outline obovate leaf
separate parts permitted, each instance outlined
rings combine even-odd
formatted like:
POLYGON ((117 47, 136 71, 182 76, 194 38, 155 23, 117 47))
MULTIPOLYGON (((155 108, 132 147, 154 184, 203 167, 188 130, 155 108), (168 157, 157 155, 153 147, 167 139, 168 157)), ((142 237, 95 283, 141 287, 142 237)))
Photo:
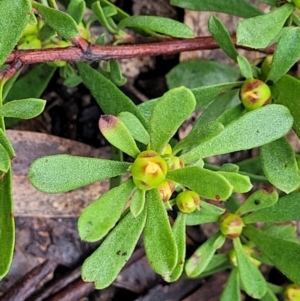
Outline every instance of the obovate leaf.
POLYGON ((13 208, 12 189, 11 185, 12 181, 11 174, 11 169, 9 168, 7 173, 4 177, 0 182, 0 238, 1 242, 0 263, 0 280, 7 274, 11 265, 13 256, 15 240, 15 228, 13 212, 13 208))
POLYGON ((145 190, 141 190, 136 187, 135 189, 130 197, 130 210, 133 216, 136 217, 143 211, 145 203, 145 196, 146 192, 145 190))
POLYGON ((125 111, 131 113, 137 117, 147 129, 147 120, 130 99, 117 88, 113 83, 98 72, 85 63, 78 62, 77 65, 80 75, 82 78, 84 83, 88 88, 91 92, 94 97, 105 114, 109 114, 117 116, 120 113, 125 111))
POLYGON ((29 99, 23 99, 11 101, 7 103, 6 103, 0 107, 0 116, 6 117, 10 117, 24 119, 30 119, 35 117, 42 113, 45 107, 46 101, 41 99, 31 98, 27 98, 29 99))
POLYGON ((170 281, 172 272, 177 264, 178 252, 174 236, 172 232, 168 217, 163 203, 156 188, 151 190, 146 193, 146 204, 147 218, 144 231, 144 243, 146 255, 149 263, 153 270, 164 278, 165 281, 170 281))
POLYGON ((252 187, 252 185, 248 176, 242 175, 238 173, 234 172, 220 171, 217 172, 226 178, 233 187, 233 192, 241 193, 245 193, 249 191, 252 187))
POLYGON ((85 1, 83 0, 72 0, 71 2, 70 0, 67 10, 68 14, 74 19, 77 24, 78 24, 82 21, 86 7, 85 1))
POLYGON ((276 187, 286 193, 289 193, 296 189, 300 184, 300 177, 298 171, 297 160, 296 162, 295 154, 288 141, 284 137, 264 145, 260 149, 260 155, 263 169, 264 173, 269 181, 276 187))
POLYGON ((284 74, 288 72, 293 65, 297 62, 300 56, 300 31, 298 27, 290 27, 281 37, 278 42, 273 56, 270 70, 266 81, 270 81, 275 82, 281 78, 284 74))
POLYGON ((237 52, 228 31, 221 21, 215 16, 211 16, 209 19, 208 24, 209 30, 213 37, 219 45, 222 50, 232 59, 236 61, 238 53, 237 52))
POLYGON ((261 298, 261 301, 278 301, 278 299, 275 294, 269 287, 268 285, 267 290, 266 294, 261 298))
POLYGON ((186 261, 185 270, 186 273, 188 277, 195 277, 200 275, 202 271, 206 270, 205 269, 208 265, 215 253, 217 249, 218 249, 224 244, 225 240, 225 236, 224 236, 219 232, 212 236, 199 247, 190 258, 186 261))
POLYGON ((57 32, 58 35, 67 40, 73 38, 79 34, 79 31, 77 25, 75 21, 71 16, 66 13, 46 6, 38 3, 36 2, 32 2, 32 5, 41 15, 46 23, 57 32))
POLYGON ((242 76, 246 78, 246 79, 250 79, 253 78, 252 69, 251 65, 247 59, 243 56, 239 56, 241 55, 237 56, 237 60, 242 76))
POLYGON ((186 237, 185 230, 186 226, 185 222, 187 214, 182 214, 184 213, 179 212, 172 229, 175 240, 177 246, 178 254, 177 263, 173 271, 170 279, 172 283, 173 282, 176 281, 181 275, 183 271, 185 258, 186 250, 186 237))
POLYGON ((196 104, 194 96, 191 91, 183 87, 172 89, 165 93, 156 103, 153 109, 149 122, 150 148, 156 152, 161 153, 162 149, 166 145, 176 132, 180 125, 191 115, 195 108, 195 104, 196 104))
POLYGON ((246 223, 265 222, 282 222, 298 220, 300 219, 300 203, 299 201, 300 197, 300 193, 296 192, 280 198, 277 203, 270 207, 255 212, 247 216, 243 217, 243 221, 246 223))
POLYGON ((168 18, 156 16, 131 16, 120 21, 118 25, 118 29, 122 29, 126 27, 142 29, 143 30, 150 30, 164 34, 170 36, 180 38, 193 38, 194 34, 192 30, 184 24, 174 20, 168 18))
POLYGON ((294 119, 293 128, 300 139, 300 113, 299 115, 300 109, 300 81, 297 79, 289 75, 285 75, 273 85, 271 87, 272 95, 274 99, 276 104, 281 104, 287 107, 294 119))
POLYGON ((168 172, 166 178, 176 182, 193 190, 197 192, 201 196, 209 199, 218 200, 225 200, 232 194, 233 187, 228 180, 221 175, 216 172, 205 169, 195 166, 187 166, 187 167, 171 171, 168 172))
POLYGON ((262 48, 266 48, 280 31, 282 28, 285 22, 292 12, 295 7, 291 4, 288 3, 266 14, 252 18, 246 19, 238 23, 237 28, 237 44, 257 49, 262 48))
POLYGON ((250 111, 238 119, 232 122, 217 136, 209 141, 202 144, 181 156, 182 160, 186 163, 199 159, 215 155, 229 153, 234 151, 250 149, 271 142, 284 136, 288 132, 292 125, 293 119, 289 111, 286 107, 274 104, 263 107, 257 110, 250 111))
POLYGON ((34 186, 41 191, 51 193, 57 193, 66 192, 99 181, 126 173, 130 165, 130 163, 94 158, 82 157, 62 154, 62 155, 45 156, 34 161, 30 168, 28 176, 34 186))
POLYGON ((266 233, 272 236, 274 236, 281 239, 297 243, 299 243, 299 240, 296 233, 297 229, 296 225, 291 223, 283 224, 265 223, 261 230, 266 233))
POLYGON ((168 86, 170 89, 177 87, 184 86, 188 88, 194 88, 218 84, 223 84, 229 82, 235 81, 239 76, 238 69, 217 62, 205 60, 190 60, 181 63, 175 66, 166 76, 168 86))
POLYGON ((215 11, 238 16, 244 18, 248 18, 262 14, 262 13, 259 9, 248 2, 244 0, 230 0, 226 1, 218 0, 213 1, 209 0, 200 0, 202 1, 194 0, 171 0, 171 5, 178 6, 186 9, 204 11, 215 11))
POLYGON ((245 110, 245 107, 241 103, 229 109, 228 109, 221 114, 217 119, 217 121, 221 123, 225 126, 226 126, 233 121, 239 118, 245 110))
POLYGON ((237 268, 233 268, 231 272, 227 282, 224 288, 219 300, 222 301, 241 301, 240 284, 238 269, 237 268))
POLYGON ((113 145, 117 148, 131 156, 135 158, 140 152, 129 130, 123 122, 119 118, 112 115, 102 115, 99 120, 99 128, 104 137, 113 145))
POLYGON ((129 112, 121 112, 118 116, 118 117, 127 127, 135 140, 140 142, 146 145, 149 143, 150 139, 149 134, 144 127, 140 121, 136 116, 129 112))
POLYGON ((234 89, 236 89, 242 86, 243 82, 234 82, 230 83, 226 83, 209 86, 204 86, 197 88, 195 88, 191 89, 191 90, 194 95, 196 99, 197 104, 196 105, 196 109, 199 109, 207 104, 211 101, 215 99, 217 100, 218 98, 223 96, 228 92, 229 92, 234 89))
POLYGON ((31 6, 30 1, 26 0, 15 1, 5 0, 0 0, 0 26, 1 30, 0 41, 0 66, 2 66, 8 56, 12 51, 21 37, 24 30, 30 18, 31 6))
POLYGON ((110 190, 104 194, 99 198, 85 208, 78 221, 78 225, 79 235, 82 240, 93 242, 99 240, 105 236, 115 225, 119 219, 127 201, 135 186, 133 183, 132 179, 128 179, 126 182, 110 190))
POLYGON ((218 222, 218 221, 220 217, 225 211, 225 209, 212 205, 204 201, 200 201, 200 210, 196 210, 193 212, 187 215, 186 220, 186 225, 190 226, 203 224, 205 223, 209 223, 218 222))
POLYGON ((113 230, 96 251, 84 261, 82 268, 82 277, 85 282, 94 282, 96 289, 102 289, 109 286, 116 278, 122 268, 126 263, 130 257, 135 247, 144 227, 146 218, 146 209, 137 217, 135 219, 129 211, 124 218, 120 222, 113 230))
MULTIPOLYGON (((248 256, 245 252, 242 246, 241 242, 239 238, 235 238, 233 241, 235 251, 237 259, 237 266, 243 288, 247 294, 256 299, 258 299, 265 295, 267 288, 266 281, 263 276, 259 270, 250 260, 248 256)), ((258 247, 258 245, 254 242, 258 247)))
MULTIPOLYGON (((269 208, 266 210, 270 210, 269 207, 273 206, 278 200, 278 194, 275 190, 271 192, 261 189, 262 190, 258 190, 249 196, 245 202, 240 206, 236 212, 236 214, 238 214, 242 215, 249 212, 253 211, 257 211, 265 208, 269 208)), ((248 216, 246 216, 245 218, 246 220, 248 216)), ((243 218, 243 222, 244 221, 244 216, 243 218)))
POLYGON ((204 142, 209 140, 221 133, 224 128, 224 126, 220 123, 215 121, 204 124, 199 124, 199 126, 194 127, 190 133, 173 147, 173 154, 175 154, 184 148, 193 147, 204 142))
POLYGON ((283 274, 298 285, 300 285, 300 279, 299 268, 298 264, 300 261, 300 244, 280 239, 273 236, 267 234, 259 230, 252 226, 246 226, 243 231, 243 232, 257 247, 283 274))

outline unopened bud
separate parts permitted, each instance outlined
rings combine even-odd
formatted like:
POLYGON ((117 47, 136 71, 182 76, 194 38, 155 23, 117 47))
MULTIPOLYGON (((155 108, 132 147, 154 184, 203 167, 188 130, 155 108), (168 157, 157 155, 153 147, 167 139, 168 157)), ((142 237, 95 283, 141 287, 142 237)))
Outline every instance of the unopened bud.
POLYGON ((184 191, 180 193, 179 193, 176 198, 176 204, 179 210, 183 213, 191 213, 195 211, 196 209, 200 210, 200 198, 198 194, 196 192, 192 191, 184 191))
POLYGON ((241 235, 244 225, 242 219, 239 215, 230 213, 226 213, 221 216, 219 223, 220 221, 220 230, 224 236, 225 235, 228 238, 233 239, 238 237, 241 235))

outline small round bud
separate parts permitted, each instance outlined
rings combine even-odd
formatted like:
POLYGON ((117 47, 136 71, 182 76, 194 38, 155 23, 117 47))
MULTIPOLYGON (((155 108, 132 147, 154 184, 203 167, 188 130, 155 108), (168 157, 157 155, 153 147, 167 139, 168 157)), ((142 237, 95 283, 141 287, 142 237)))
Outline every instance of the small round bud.
POLYGON ((284 292, 284 301, 300 301, 300 287, 295 284, 291 284, 287 286, 284 292))
POLYGON ((198 194, 196 192, 192 191, 184 191, 180 193, 179 193, 176 198, 175 200, 178 208, 182 213, 191 213, 195 211, 196 209, 200 210, 200 205, 199 207, 200 202, 200 198, 198 194))
POLYGON ((238 237, 241 235, 244 224, 241 217, 239 215, 230 213, 226 212, 228 213, 223 214, 220 219, 220 230, 224 236, 225 235, 228 238, 233 239, 238 237))
POLYGON ((140 153, 137 157, 132 165, 130 170, 132 174, 133 180, 136 186, 140 189, 145 190, 149 190, 158 187, 165 179, 168 169, 167 164, 163 158, 157 153, 151 150, 147 150, 140 153))
POLYGON ((252 110, 257 109, 267 104, 271 103, 271 92, 269 86, 262 81, 257 79, 247 79, 241 87, 239 96, 241 101, 247 110, 252 110))
POLYGON ((162 156, 169 155, 173 154, 172 153, 172 148, 170 144, 168 142, 164 147, 161 153, 162 156))
POLYGON ((175 190, 175 184, 174 182, 169 180, 166 180, 163 182, 157 187, 160 194, 160 196, 163 202, 167 202, 171 197, 173 193, 175 190))
POLYGON ((179 169, 184 167, 184 163, 180 158, 176 156, 168 155, 169 156, 165 156, 164 158, 167 163, 169 170, 174 170, 179 169))

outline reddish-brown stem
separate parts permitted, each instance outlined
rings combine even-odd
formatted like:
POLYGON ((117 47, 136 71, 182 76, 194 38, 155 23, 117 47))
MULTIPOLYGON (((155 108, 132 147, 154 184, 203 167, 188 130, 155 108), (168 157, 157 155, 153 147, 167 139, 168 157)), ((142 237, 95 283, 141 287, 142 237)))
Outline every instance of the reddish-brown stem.
MULTIPOLYGON (((104 60, 133 58, 149 56, 166 55, 196 50, 210 50, 217 49, 220 47, 212 37, 198 37, 193 39, 174 39, 151 43, 122 45, 116 46, 101 46, 89 44, 82 39, 73 39, 73 43, 77 46, 73 47, 36 50, 16 50, 11 53, 6 60, 5 64, 11 64, 16 65, 16 61, 18 68, 13 69, 10 67, 1 73, 0 74, 0 79, 3 78, 3 73, 12 75, 24 65, 57 61, 66 61, 70 62, 83 61, 99 61, 104 60)), ((259 51, 266 53, 271 53, 275 50, 273 47, 259 51)), ((232 39, 237 48, 242 48, 252 50, 236 44, 236 38, 233 34, 232 39)))

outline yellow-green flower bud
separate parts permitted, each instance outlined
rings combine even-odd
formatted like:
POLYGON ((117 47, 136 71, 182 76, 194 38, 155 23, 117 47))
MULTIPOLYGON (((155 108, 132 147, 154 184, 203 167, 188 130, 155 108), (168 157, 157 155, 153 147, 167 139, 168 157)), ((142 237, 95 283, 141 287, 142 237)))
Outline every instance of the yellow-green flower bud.
POLYGON ((200 198, 198 194, 194 191, 184 191, 180 193, 179 193, 176 198, 175 200, 178 208, 182 213, 186 213, 186 214, 194 212, 196 209, 200 210, 200 198))
POLYGON ((257 109, 267 104, 271 103, 271 92, 269 86, 262 81, 257 79, 247 79, 241 87, 239 96, 241 101, 247 110, 252 110, 257 109))
POLYGON ((169 170, 174 170, 179 169, 184 167, 184 163, 180 158, 176 156, 168 155, 169 156, 165 156, 164 158, 168 165, 169 170))
POLYGON ((220 221, 219 219, 220 225, 220 230, 224 236, 225 235, 228 238, 233 239, 238 237, 241 235, 243 227, 245 226, 243 222, 241 217, 239 215, 230 213, 227 212, 221 216, 220 221))
POLYGON ((167 164, 163 158, 157 153, 151 150, 147 150, 140 153, 137 157, 132 165, 130 170, 132 174, 133 180, 136 186, 140 189, 145 190, 149 190, 158 187, 165 179, 168 169, 167 164))
POLYGON ((300 301, 300 287, 295 284, 291 284, 287 286, 284 292, 284 301, 300 301))
POLYGON ((166 180, 163 182, 157 187, 161 198, 163 202, 167 202, 171 197, 175 189, 175 184, 174 182, 169 180, 166 180))

